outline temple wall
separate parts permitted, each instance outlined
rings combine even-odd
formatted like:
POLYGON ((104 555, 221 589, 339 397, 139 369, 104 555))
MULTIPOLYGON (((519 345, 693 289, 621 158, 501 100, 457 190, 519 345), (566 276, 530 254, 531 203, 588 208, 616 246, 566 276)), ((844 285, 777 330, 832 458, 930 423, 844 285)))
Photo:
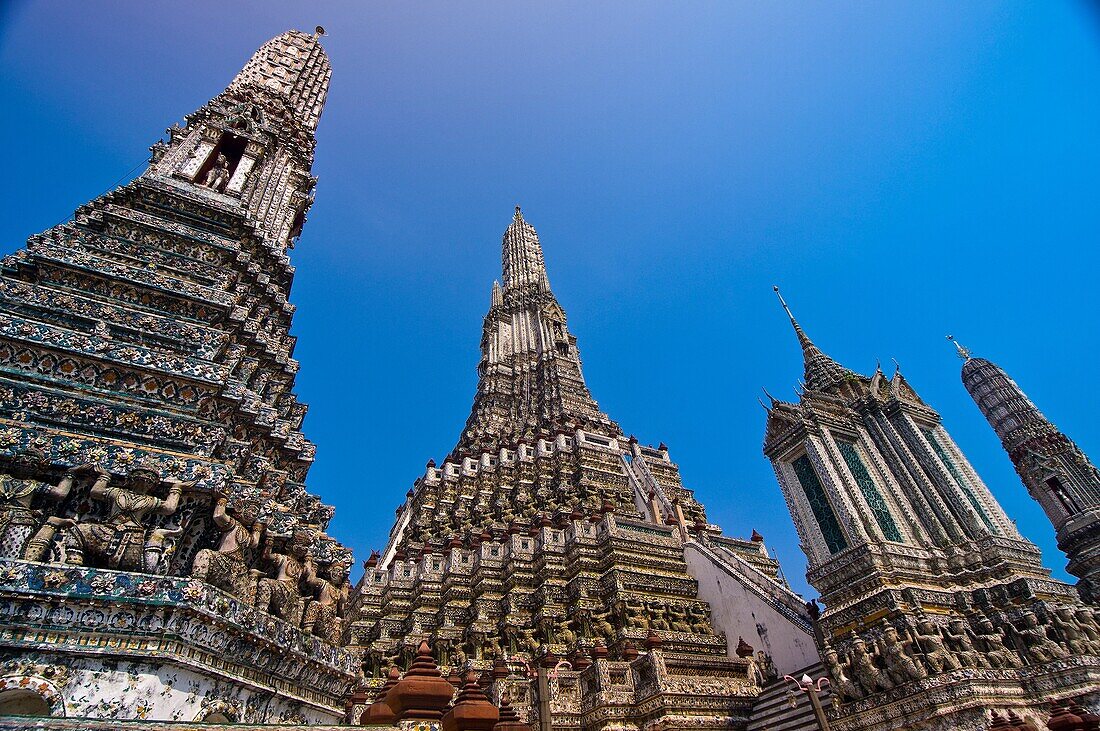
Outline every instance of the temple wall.
POLYGON ((710 604, 712 622, 716 630, 725 633, 727 640, 727 652, 732 658, 736 649, 738 637, 742 637, 747 643, 771 656, 780 676, 820 662, 811 629, 792 620, 792 600, 798 600, 797 596, 780 586, 768 587, 763 576, 750 577, 740 574, 732 563, 721 560, 715 552, 692 540, 683 547, 689 573, 698 581, 698 596, 710 604), (767 601, 760 593, 772 591, 773 595, 767 601))
POLYGON ((0 694, 11 689, 30 688, 48 700, 52 718, 106 719, 113 723, 124 719, 192 722, 216 718, 218 713, 230 720, 248 720, 255 723, 302 724, 340 723, 343 713, 327 713, 269 691, 250 689, 243 684, 204 674, 171 662, 152 660, 148 662, 121 660, 116 656, 82 657, 51 652, 19 654, 5 662, 0 684, 0 694))

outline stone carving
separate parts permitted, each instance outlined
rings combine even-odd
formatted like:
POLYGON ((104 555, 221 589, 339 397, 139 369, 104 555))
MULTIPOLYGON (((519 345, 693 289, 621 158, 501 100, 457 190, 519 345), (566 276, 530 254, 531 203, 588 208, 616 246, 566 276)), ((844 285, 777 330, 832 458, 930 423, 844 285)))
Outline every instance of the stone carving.
POLYGON ((242 501, 233 513, 228 508, 228 498, 222 494, 215 494, 215 504, 212 517, 213 524, 222 534, 216 549, 204 548, 197 553, 192 564, 192 576, 235 594, 251 604, 254 599, 256 587, 249 570, 253 550, 260 546, 265 526, 257 520, 258 507, 253 501, 242 501))
POLYGON ((589 628, 590 626, 590 636, 598 636, 610 640, 614 638, 615 630, 610 620, 613 612, 609 609, 602 612, 592 611, 590 615, 589 628))
POLYGON ((332 644, 340 644, 344 621, 344 615, 350 588, 348 581, 349 566, 345 563, 333 562, 327 566, 327 577, 322 577, 317 574, 315 564, 312 558, 306 558, 304 583, 315 591, 315 598, 311 599, 306 607, 301 628, 308 634, 312 633, 325 639, 332 644))
POLYGON ((270 613, 296 625, 301 621, 303 609, 303 602, 300 590, 303 577, 305 557, 314 539, 305 530, 299 530, 290 535, 276 535, 268 533, 261 560, 270 566, 271 576, 260 578, 256 592, 255 606, 262 611, 270 613), (273 550, 273 543, 277 540, 286 543, 286 553, 279 553, 273 550))
POLYGON ((686 608, 676 605, 672 605, 666 608, 666 615, 669 620, 669 625, 671 630, 679 632, 691 632, 692 628, 686 608))
POLYGON ((0 475, 0 558, 26 558, 28 550, 36 557, 41 553, 40 549, 31 544, 34 535, 43 523, 43 511, 33 508, 36 499, 48 503, 59 503, 67 497, 72 487, 77 472, 88 472, 91 468, 87 466, 66 473, 56 487, 34 478, 47 467, 46 457, 40 450, 28 449, 16 455, 10 468, 12 474, 0 475))
POLYGON ((1040 622, 1035 612, 1026 608, 1020 615, 1019 622, 1014 627, 1018 648, 1027 661, 1032 664, 1039 664, 1064 657, 1069 653, 1048 637, 1046 629, 1040 622))
POLYGON ((851 667, 849 662, 841 660, 838 651, 830 645, 826 645, 822 654, 823 663, 829 675, 832 687, 837 697, 843 696, 847 701, 862 698, 864 694, 862 690, 849 676, 851 667))
POLYGON ((940 673, 945 671, 958 669, 960 665, 953 653, 949 650, 939 629, 931 620, 924 616, 919 616, 917 622, 916 633, 913 638, 915 647, 918 648, 929 670, 933 673, 940 673))
POLYGON ((771 656, 763 650, 757 650, 755 658, 755 663, 761 677, 762 684, 766 685, 777 679, 779 675, 778 670, 771 656))
POLYGON ((872 694, 882 690, 888 690, 895 686, 887 674, 876 666, 873 656, 867 651, 867 646, 863 639, 853 633, 853 637, 850 644, 849 653, 847 664, 853 677, 860 687, 864 694, 872 694))
POLYGON ((478 648, 479 659, 491 661, 503 658, 503 653, 498 639, 492 635, 484 636, 478 648))
POLYGON ((884 660, 887 673, 895 684, 901 684, 909 681, 926 677, 928 672, 915 660, 913 647, 915 643, 912 639, 901 639, 897 630, 894 626, 887 625, 884 629, 879 650, 879 654, 884 660))
POLYGON ((212 166, 206 174, 201 184, 202 185, 218 192, 223 192, 229 181, 228 161, 224 154, 219 152, 212 166))
POLYGON ((643 603, 634 597, 629 597, 620 600, 615 604, 623 628, 636 628, 644 630, 648 630, 650 626, 649 616, 643 603))
POLYGON ((1018 654, 1007 648, 1002 635, 994 626, 990 618, 982 614, 975 619, 975 637, 976 647, 981 651, 982 655, 992 668, 996 669, 1005 668, 1017 668, 1022 667, 1023 663, 1018 654))
POLYGON ((1095 653, 1100 653, 1100 624, 1098 624, 1094 616, 1094 611, 1086 607, 1082 606, 1077 608, 1074 613, 1078 628, 1087 636, 1093 648, 1095 653))
POLYGON ((692 604, 688 610, 691 621, 691 631, 700 634, 713 635, 714 631, 710 623, 707 611, 701 607, 692 604))
POLYGON ((101 521, 91 520, 79 520, 65 531, 65 562, 76 565, 94 565, 107 568, 142 571, 159 564, 159 559, 164 552, 166 539, 177 532, 172 529, 163 528, 150 531, 145 521, 153 515, 170 516, 176 512, 184 488, 192 483, 170 480, 166 499, 149 494, 162 483, 158 474, 149 467, 139 467, 129 471, 127 488, 109 486, 109 479, 98 479, 88 496, 105 504, 106 519, 101 521))
POLYGON ((961 618, 954 617, 949 620, 945 633, 949 649, 962 667, 973 668, 986 668, 988 664, 977 650, 972 637, 970 629, 966 626, 961 618))
POLYGON ((1051 624, 1063 645, 1067 647, 1072 653, 1080 655, 1093 654, 1100 654, 1100 648, 1096 642, 1092 641, 1084 628, 1077 619, 1071 607, 1062 606, 1054 608, 1050 616, 1051 624))

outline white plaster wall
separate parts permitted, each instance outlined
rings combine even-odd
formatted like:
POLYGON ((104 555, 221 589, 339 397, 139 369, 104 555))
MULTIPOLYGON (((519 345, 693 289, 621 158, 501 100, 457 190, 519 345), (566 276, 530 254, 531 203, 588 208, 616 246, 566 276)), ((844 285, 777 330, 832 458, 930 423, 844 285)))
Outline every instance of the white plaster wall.
POLYGON ((734 656, 739 635, 757 650, 763 650, 771 656, 781 676, 820 662, 813 636, 803 630, 744 585, 749 579, 739 577, 730 566, 714 560, 695 542, 685 544, 685 557, 689 573, 699 582, 699 598, 710 603, 712 622, 716 630, 727 634, 727 654, 734 656))
POLYGON ((102 658, 66 658, 67 677, 58 690, 64 701, 66 717, 191 721, 199 719, 211 703, 221 701, 238 710, 242 721, 277 723, 289 721, 319 724, 338 722, 342 719, 264 692, 253 692, 236 683, 216 680, 177 666, 161 665, 154 662, 133 662, 102 658))

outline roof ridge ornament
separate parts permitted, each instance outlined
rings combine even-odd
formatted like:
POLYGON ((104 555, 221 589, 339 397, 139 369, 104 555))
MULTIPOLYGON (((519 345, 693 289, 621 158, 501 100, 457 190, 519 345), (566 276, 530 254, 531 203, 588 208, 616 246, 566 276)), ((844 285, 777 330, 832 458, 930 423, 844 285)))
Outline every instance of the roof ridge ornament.
POLYGON ((970 349, 960 344, 954 337, 955 336, 949 334, 945 338, 955 346, 958 357, 965 362, 970 360, 972 356, 970 349))

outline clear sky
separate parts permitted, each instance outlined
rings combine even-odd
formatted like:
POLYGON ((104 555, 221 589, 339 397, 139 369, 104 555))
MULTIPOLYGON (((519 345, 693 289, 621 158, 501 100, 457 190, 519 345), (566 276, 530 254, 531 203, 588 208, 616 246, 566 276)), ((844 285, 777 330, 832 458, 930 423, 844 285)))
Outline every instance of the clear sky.
POLYGON ((1066 577, 1048 519, 1025 492, 994 435, 961 385, 947 333, 1003 366, 1080 447, 1100 459, 1100 391, 1096 390, 1100 142, 1100 16, 1085 2, 509 2, 152 2, 9 2, 0 7, 0 128, 5 147, 0 252, 9 253, 133 171, 165 128, 219 92, 260 43, 286 29, 324 25, 335 75, 319 130, 317 199, 294 257, 299 397, 311 405, 304 431, 319 447, 308 485, 338 510, 329 530, 363 557, 384 545, 396 508, 428 459, 446 456, 467 416, 475 385, 481 323, 500 264, 500 239, 517 202, 542 237, 552 285, 578 338, 588 384, 604 410, 644 443, 664 442, 714 522, 736 537, 760 530, 795 588, 805 592, 804 557, 761 444, 765 414, 756 400, 762 386, 788 399, 802 371, 798 346, 770 288, 779 283, 810 337, 842 364, 864 374, 895 357, 922 397, 942 413, 947 427, 1025 534, 1039 544, 1056 576, 1066 577))

